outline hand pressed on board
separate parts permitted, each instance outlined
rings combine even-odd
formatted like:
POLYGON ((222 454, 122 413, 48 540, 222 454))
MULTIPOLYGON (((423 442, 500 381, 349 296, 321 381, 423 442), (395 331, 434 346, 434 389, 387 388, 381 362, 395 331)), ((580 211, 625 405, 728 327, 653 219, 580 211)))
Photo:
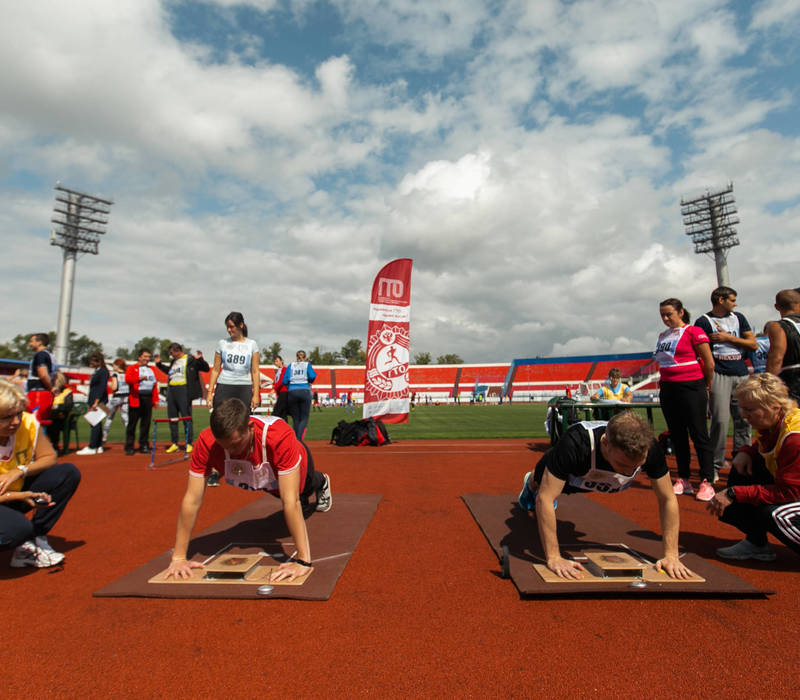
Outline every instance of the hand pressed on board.
POLYGON ((304 575, 310 571, 311 568, 294 561, 282 563, 275 571, 273 571, 270 577, 270 582, 276 582, 284 580, 289 582, 304 575))
POLYGON ((175 560, 172 560, 166 574, 165 579, 172 577, 186 579, 192 578, 192 569, 201 569, 205 567, 202 563, 183 559, 179 559, 175 560))
POLYGON ((585 570, 583 566, 578 562, 560 557, 560 556, 547 561, 547 566, 552 572, 557 574, 561 578, 578 580, 583 578, 585 570))

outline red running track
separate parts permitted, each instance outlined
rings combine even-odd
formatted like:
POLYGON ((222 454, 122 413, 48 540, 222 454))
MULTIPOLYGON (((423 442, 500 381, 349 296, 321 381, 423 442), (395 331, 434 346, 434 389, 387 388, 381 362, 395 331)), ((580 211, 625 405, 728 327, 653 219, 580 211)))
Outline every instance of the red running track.
MULTIPOLYGON (((540 456, 522 440, 400 442, 381 448, 338 448, 318 442, 310 445, 318 467, 331 473, 336 508, 336 492, 382 493, 384 498, 329 601, 236 600, 94 599, 91 593, 172 546, 179 502, 185 486, 187 462, 148 471, 149 455, 123 456, 120 445, 101 456, 73 458, 83 473, 83 483, 50 538, 55 548, 68 554, 65 567, 57 570, 17 570, 8 568, 9 552, 0 553, 4 632, 3 697, 162 698, 525 697, 797 697, 800 693, 796 664, 798 575, 800 559, 779 544, 776 563, 722 564, 759 588, 777 591, 767 599, 719 600, 652 599, 521 600, 512 582, 500 578, 497 560, 459 495, 470 492, 517 493, 523 475, 540 456)), ((692 497, 681 497, 682 545, 713 560, 715 548, 740 538, 735 530, 714 520, 692 497)), ((645 484, 618 495, 596 497, 605 505, 657 532, 655 498, 645 484)), ((225 486, 208 490, 197 528, 205 528, 257 497, 225 486)))

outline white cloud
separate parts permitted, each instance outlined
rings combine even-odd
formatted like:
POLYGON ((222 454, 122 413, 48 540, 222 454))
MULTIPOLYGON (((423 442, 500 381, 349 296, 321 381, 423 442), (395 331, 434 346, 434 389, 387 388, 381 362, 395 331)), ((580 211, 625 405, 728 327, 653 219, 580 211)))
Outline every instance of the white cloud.
MULTIPOLYGON (((0 196, 0 222, 13 268, 6 278, 26 304, 0 311, 6 334, 54 327, 61 252, 46 245, 55 180, 116 200, 99 257, 85 256, 78 265, 73 328, 103 341, 108 351, 146 335, 167 336, 209 352, 230 309, 242 310, 258 342, 333 349, 365 333, 368 291, 378 268, 390 258, 412 256, 412 351, 454 352, 472 361, 503 361, 515 356, 648 350, 660 327, 657 302, 678 295, 693 312, 703 312, 715 281, 713 261, 694 254, 680 219, 679 199, 695 190, 735 181, 742 245, 729 253, 730 272, 745 311, 764 317, 777 287, 798 285, 796 223, 800 198, 798 128, 768 126, 769 116, 797 111, 793 84, 760 92, 758 79, 781 58, 762 51, 778 22, 794 21, 789 4, 760 3, 750 25, 733 4, 717 0, 644 3, 619 0, 488 4, 474 0, 427 4, 403 0, 336 3, 345 21, 334 52, 312 66, 271 54, 254 27, 241 28, 243 53, 214 53, 213 47, 177 40, 164 5, 154 0, 89 1, 79 17, 70 6, 34 1, 18 7, 0 29, 0 59, 16 69, 0 74, 0 175, 9 184, 0 196), (370 70, 374 47, 379 45, 381 70, 370 70), (25 184, 30 177, 46 182, 45 192, 25 184)), ((218 6, 250 5, 273 21, 275 2, 217 2, 218 6)), ((303 38, 302 14, 315 11, 315 3, 295 2, 298 38, 303 38)), ((233 33, 236 13, 225 14, 233 33)))

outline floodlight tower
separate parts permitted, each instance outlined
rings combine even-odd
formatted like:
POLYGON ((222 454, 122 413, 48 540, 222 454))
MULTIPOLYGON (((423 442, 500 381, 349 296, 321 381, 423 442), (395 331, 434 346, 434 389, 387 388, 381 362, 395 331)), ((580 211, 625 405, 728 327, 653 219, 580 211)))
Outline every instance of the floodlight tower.
POLYGON ((729 183, 726 189, 715 192, 708 191, 699 197, 689 200, 681 199, 681 211, 687 235, 692 236, 696 254, 714 252, 718 286, 729 286, 726 250, 739 244, 735 225, 739 223, 733 192, 733 183, 729 183))
POLYGON ((62 279, 59 308, 56 344, 54 348, 55 361, 59 364, 67 364, 68 348, 76 262, 78 253, 98 254, 99 236, 105 234, 111 206, 114 202, 62 187, 58 182, 55 187, 56 193, 56 203, 51 221, 57 226, 51 233, 50 244, 63 248, 62 279))

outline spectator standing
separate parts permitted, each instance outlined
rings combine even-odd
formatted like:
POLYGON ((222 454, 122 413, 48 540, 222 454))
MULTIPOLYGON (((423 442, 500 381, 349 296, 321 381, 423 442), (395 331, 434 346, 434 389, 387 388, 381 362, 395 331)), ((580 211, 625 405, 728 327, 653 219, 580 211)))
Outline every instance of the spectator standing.
MULTIPOLYGON (((208 407, 214 409, 227 398, 238 398, 252 411, 260 405, 260 392, 259 350, 256 342, 248 338, 248 328, 241 313, 233 311, 225 317, 225 326, 228 333, 228 339, 221 339, 216 350, 209 380, 207 399, 208 407)), ((206 485, 213 487, 219 486, 219 472, 213 468, 206 485)))
POLYGON ((129 388, 129 419, 126 428, 125 455, 134 455, 134 442, 137 423, 140 423, 139 436, 139 452, 145 454, 149 453, 149 432, 153 407, 158 405, 159 399, 157 382, 154 372, 149 366, 152 357, 150 349, 141 349, 137 358, 137 363, 128 367, 125 374, 125 380, 129 388))
POLYGON ((49 421, 49 414, 53 399, 53 379, 56 368, 55 359, 48 349, 50 339, 48 333, 36 333, 31 336, 28 344, 33 353, 30 363, 26 389, 28 401, 27 408, 28 412, 37 413, 37 417, 40 423, 49 421))
POLYGON ((282 382, 286 371, 286 365, 280 355, 275 355, 273 362, 275 369, 273 384, 273 390, 275 394, 275 404, 271 415, 281 418, 285 420, 288 415, 288 387, 282 382))
MULTIPOLYGON (((99 352, 93 352, 88 357, 89 366, 95 370, 90 380, 88 397, 87 402, 90 410, 96 409, 102 405, 104 408, 108 400, 107 390, 109 381, 109 372, 105 365, 104 356, 99 352)), ((78 451, 77 455, 94 455, 103 453, 102 440, 103 421, 99 421, 91 428, 89 445, 78 451)))
POLYGON ((800 401, 800 292, 793 289, 779 291, 776 297, 775 307, 781 315, 781 321, 770 323, 767 330, 770 342, 770 348, 767 360, 766 371, 780 377, 788 387, 789 395, 796 401, 800 401))
POLYGON ((108 404, 108 413, 103 425, 103 431, 102 440, 105 445, 113 420, 114 415, 119 411, 124 427, 127 428, 128 422, 129 396, 129 387, 125 380, 125 374, 127 365, 124 359, 117 357, 112 365, 111 378, 111 390, 112 394, 108 404))
POLYGON ((720 286, 711 293, 712 310, 696 319, 695 325, 703 330, 711 340, 711 351, 714 361, 714 376, 709 395, 710 431, 715 477, 726 465, 726 445, 729 423, 732 416, 734 429, 733 452, 750 443, 750 427, 741 415, 733 393, 736 387, 750 375, 744 360, 744 354, 749 350, 755 351, 757 347, 755 336, 745 316, 733 310, 737 305, 737 292, 730 287, 720 286))
POLYGON ((288 399, 289 413, 292 419, 293 429, 298 440, 302 440, 305 434, 310 412, 312 398, 311 385, 316 378, 316 373, 303 350, 298 350, 296 354, 296 361, 291 363, 287 368, 282 382, 288 387, 288 399))
POLYGON ((675 453, 679 478, 673 483, 673 492, 678 495, 694 493, 691 483, 689 436, 694 444, 699 463, 701 481, 696 498, 705 502, 714 497, 713 482, 714 478, 713 457, 706 422, 709 389, 714 378, 714 362, 710 349, 708 336, 697 326, 689 326, 690 316, 679 299, 670 298, 661 302, 659 311, 662 321, 668 328, 659 335, 654 359, 658 362, 660 370, 660 401, 675 453))
POLYGON ((225 325, 229 338, 220 340, 215 355, 209 379, 207 402, 209 408, 214 408, 226 398, 238 398, 253 410, 260 405, 259 349, 256 342, 248 338, 248 330, 242 314, 238 312, 230 312, 225 319, 225 325))
POLYGON ((167 408, 170 425, 171 444, 166 448, 166 453, 173 453, 178 451, 178 417, 188 417, 186 432, 186 453, 191 453, 193 440, 192 401, 202 396, 202 390, 198 372, 209 372, 209 365, 203 358, 201 353, 194 357, 187 354, 179 343, 173 342, 168 349, 172 360, 169 365, 160 361, 160 355, 156 354, 155 359, 156 367, 168 375, 167 398, 167 408))

